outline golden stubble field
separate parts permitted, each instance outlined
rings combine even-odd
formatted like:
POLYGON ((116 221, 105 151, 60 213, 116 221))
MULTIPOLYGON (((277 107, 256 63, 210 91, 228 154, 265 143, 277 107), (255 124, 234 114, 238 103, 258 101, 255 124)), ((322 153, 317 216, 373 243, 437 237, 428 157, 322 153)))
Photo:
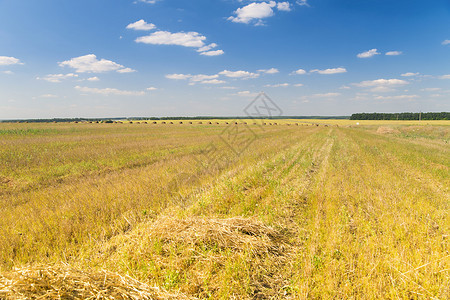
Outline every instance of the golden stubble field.
POLYGON ((0 298, 13 299, 45 298, 156 299, 291 299, 331 298, 346 299, 446 299, 450 293, 449 201, 450 173, 450 121, 397 122, 333 120, 271 120, 265 125, 249 120, 239 120, 237 125, 225 120, 197 121, 177 121, 110 124, 0 124, 0 298))

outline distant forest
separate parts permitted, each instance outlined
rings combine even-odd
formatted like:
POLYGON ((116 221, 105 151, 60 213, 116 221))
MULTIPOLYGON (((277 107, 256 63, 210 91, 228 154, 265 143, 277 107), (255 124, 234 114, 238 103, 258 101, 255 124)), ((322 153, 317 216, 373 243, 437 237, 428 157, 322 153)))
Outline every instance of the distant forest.
POLYGON ((350 118, 350 120, 450 120, 450 112, 429 112, 427 113, 361 113, 353 114, 350 118))

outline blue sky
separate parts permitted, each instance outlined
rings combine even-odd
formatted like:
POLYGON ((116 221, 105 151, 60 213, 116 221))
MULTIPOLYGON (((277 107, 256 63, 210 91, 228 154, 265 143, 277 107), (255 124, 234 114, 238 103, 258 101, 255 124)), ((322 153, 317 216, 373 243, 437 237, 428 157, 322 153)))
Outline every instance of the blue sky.
POLYGON ((0 119, 70 117, 244 115, 243 110, 260 91, 266 92, 287 115, 347 115, 358 112, 450 111, 450 1, 356 0, 261 1, 231 0, 122 0, 118 1, 96 0, 84 1, 52 0, 0 0, 0 119))

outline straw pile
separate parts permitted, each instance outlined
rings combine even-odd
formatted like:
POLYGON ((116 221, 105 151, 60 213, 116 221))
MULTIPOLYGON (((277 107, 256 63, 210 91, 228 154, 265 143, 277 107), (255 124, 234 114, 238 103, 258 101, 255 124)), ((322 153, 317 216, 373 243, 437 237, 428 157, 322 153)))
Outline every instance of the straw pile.
MULTIPOLYGON (((238 298, 259 298, 262 294, 266 297, 279 295, 283 286, 288 284, 283 275, 274 275, 290 260, 292 248, 288 240, 288 234, 284 231, 268 226, 257 220, 245 218, 235 218, 221 219, 202 217, 194 217, 180 218, 167 216, 161 217, 150 223, 145 224, 128 233, 114 238, 100 248, 97 254, 101 265, 107 265, 117 261, 122 263, 111 266, 120 272, 127 272, 126 264, 132 265, 136 262, 145 266, 155 266, 149 274, 145 267, 135 272, 137 278, 147 280, 159 286, 166 284, 168 276, 175 273, 178 279, 176 286, 183 293, 201 298, 207 298, 213 295, 220 295, 220 291, 229 288, 229 270, 230 262, 235 262, 235 271, 242 276, 246 276, 248 284, 245 294, 239 294, 238 298)), ((239 290, 240 281, 236 279, 233 288, 235 292, 239 290)))
POLYGON ((0 299, 100 299, 187 299, 189 298, 181 294, 172 294, 158 288, 148 286, 129 277, 106 271, 96 272, 85 272, 65 265, 63 266, 46 266, 17 269, 8 273, 0 274, 0 299))
POLYGON ((150 229, 149 234, 167 243, 179 243, 215 247, 223 249, 231 249, 235 251, 240 251, 249 246, 254 254, 269 253, 279 253, 281 244, 282 235, 274 229, 258 221, 242 218, 218 219, 210 219, 194 217, 180 220, 167 217, 155 222, 150 229))

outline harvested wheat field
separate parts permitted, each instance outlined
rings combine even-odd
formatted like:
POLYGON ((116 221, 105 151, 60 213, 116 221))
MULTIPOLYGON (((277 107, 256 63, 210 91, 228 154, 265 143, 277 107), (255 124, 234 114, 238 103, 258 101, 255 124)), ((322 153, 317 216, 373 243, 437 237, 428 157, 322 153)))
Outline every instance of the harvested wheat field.
POLYGON ((450 146, 450 123, 446 121, 419 123, 373 121, 356 125, 352 122, 327 120, 326 123, 294 120, 276 120, 277 126, 251 121, 188 121, 99 124, 95 123, 0 124, 0 299, 391 299, 447 299, 450 294, 450 146))

